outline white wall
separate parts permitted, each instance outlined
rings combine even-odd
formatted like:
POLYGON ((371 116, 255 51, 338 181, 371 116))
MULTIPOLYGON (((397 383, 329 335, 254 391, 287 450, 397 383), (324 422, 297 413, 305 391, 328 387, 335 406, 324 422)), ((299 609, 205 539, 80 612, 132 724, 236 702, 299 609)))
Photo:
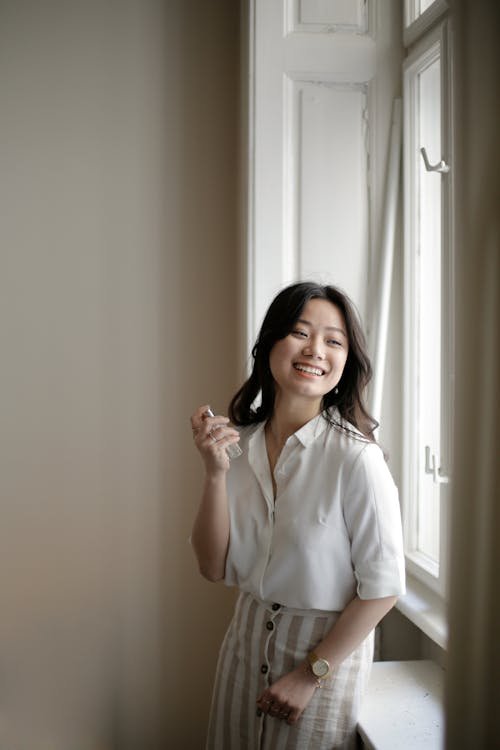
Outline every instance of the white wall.
POLYGON ((1 168, 0 377, 0 485, 2 512, 0 531, 0 746, 82 750, 201 746, 217 646, 230 610, 231 593, 200 580, 187 544, 201 473, 192 447, 188 416, 197 403, 209 400, 222 410, 241 373, 237 359, 237 153, 238 5, 230 0, 86 0, 3 0, 0 15, 1 168))

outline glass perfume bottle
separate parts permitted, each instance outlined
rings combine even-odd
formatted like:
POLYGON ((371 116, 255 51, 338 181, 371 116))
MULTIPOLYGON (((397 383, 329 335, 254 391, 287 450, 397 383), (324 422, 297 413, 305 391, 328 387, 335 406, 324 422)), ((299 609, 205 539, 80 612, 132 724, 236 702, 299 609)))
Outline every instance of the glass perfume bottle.
MULTIPOLYGON (((226 452, 229 458, 232 459, 236 458, 242 455, 243 451, 236 442, 235 444, 230 444, 226 446, 226 452)), ((205 412, 206 416, 212 417, 216 416, 209 407, 205 412)))

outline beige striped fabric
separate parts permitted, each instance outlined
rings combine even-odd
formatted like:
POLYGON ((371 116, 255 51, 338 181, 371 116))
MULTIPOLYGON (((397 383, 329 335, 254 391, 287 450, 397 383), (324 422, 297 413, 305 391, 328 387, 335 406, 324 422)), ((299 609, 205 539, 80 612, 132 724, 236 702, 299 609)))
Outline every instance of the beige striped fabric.
POLYGON ((355 729, 361 698, 367 683, 373 656, 373 633, 334 671, 332 679, 320 689, 316 690, 310 703, 296 724, 291 726, 282 720, 261 714, 255 702, 263 690, 302 661, 331 628, 338 617, 338 613, 305 612, 258 601, 251 594, 241 593, 238 599, 234 616, 230 624, 220 651, 214 688, 206 749, 211 750, 332 750, 336 748, 356 748, 355 729))

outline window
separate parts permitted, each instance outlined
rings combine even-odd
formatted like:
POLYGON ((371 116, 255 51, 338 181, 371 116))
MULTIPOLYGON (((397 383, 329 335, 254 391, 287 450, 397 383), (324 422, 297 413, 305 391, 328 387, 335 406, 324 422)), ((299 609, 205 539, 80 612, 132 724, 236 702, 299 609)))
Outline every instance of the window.
MULTIPOLYGON (((244 109, 247 121, 246 263, 243 274, 246 291, 245 311, 248 353, 269 301, 281 287, 297 278, 313 278, 342 286, 357 303, 365 320, 374 285, 382 215, 381 208, 386 172, 386 134, 390 133, 393 98, 398 89, 402 60, 400 52, 399 10, 394 3, 356 3, 249 0, 244 17, 248 32, 248 97, 244 109)), ((446 515, 449 466, 449 386, 452 339, 449 314, 451 279, 449 213, 452 173, 426 171, 420 149, 424 146, 429 163, 451 162, 451 142, 449 137, 447 7, 445 0, 405 0, 407 15, 403 35, 407 58, 404 69, 406 208, 406 245, 405 342, 416 342, 405 352, 405 469, 400 488, 404 515, 408 571, 417 583, 441 602, 445 601, 446 515)), ((429 635, 427 626, 409 614, 401 598, 398 607, 429 635)), ((399 406, 398 394, 389 394, 388 405, 393 414, 399 406)), ((389 444, 400 432, 391 425, 389 444)))
POLYGON ((405 282, 404 428, 403 507, 407 571, 426 587, 444 598, 445 594, 447 545, 447 516, 450 472, 451 412, 451 370, 453 339, 451 321, 452 264, 450 223, 452 174, 451 153, 448 23, 446 19, 437 27, 424 31, 410 48, 404 67, 404 150, 405 196, 404 218, 405 282))
POLYGON ((433 0, 406 0, 405 5, 405 24, 407 28, 413 23, 420 20, 423 15, 431 13, 433 9, 432 6, 436 7, 444 4, 441 2, 433 2, 433 0))

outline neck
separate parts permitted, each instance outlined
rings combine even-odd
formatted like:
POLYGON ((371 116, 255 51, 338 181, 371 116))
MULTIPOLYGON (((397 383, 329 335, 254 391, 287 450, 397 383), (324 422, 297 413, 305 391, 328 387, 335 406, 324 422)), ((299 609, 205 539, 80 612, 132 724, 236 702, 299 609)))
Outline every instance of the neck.
POLYGON ((289 436, 293 434, 305 424, 318 415, 321 410, 321 403, 314 401, 311 402, 302 400, 298 401, 283 400, 277 396, 273 413, 268 422, 268 428, 276 444, 283 445, 289 436))

